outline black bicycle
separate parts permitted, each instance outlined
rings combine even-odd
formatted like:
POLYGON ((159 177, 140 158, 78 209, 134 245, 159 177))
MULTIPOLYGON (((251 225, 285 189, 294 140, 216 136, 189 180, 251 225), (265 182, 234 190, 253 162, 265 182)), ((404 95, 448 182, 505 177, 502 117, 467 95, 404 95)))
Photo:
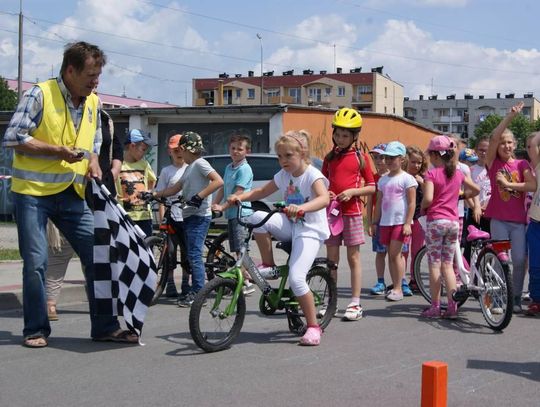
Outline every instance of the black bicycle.
MULTIPOLYGON (((167 282, 179 263, 178 256, 179 239, 176 230, 170 221, 171 217, 171 207, 177 205, 182 208, 186 206, 186 200, 182 197, 172 200, 164 198, 157 198, 151 193, 141 193, 141 198, 150 203, 153 202, 164 204, 165 210, 162 220, 156 233, 146 238, 145 242, 152 251, 156 260, 157 272, 158 277, 154 295, 152 300, 151 305, 155 304, 162 294, 165 289, 167 282)), ((225 270, 235 264, 236 260, 234 256, 230 254, 226 247, 228 240, 228 231, 216 235, 212 234, 208 234, 204 242, 207 251, 205 264, 205 268, 207 280, 213 279, 217 273, 225 270)), ((183 267, 183 273, 191 274, 189 265, 185 264, 183 267)), ((217 217, 221 216, 221 212, 213 212, 212 216, 217 217)))

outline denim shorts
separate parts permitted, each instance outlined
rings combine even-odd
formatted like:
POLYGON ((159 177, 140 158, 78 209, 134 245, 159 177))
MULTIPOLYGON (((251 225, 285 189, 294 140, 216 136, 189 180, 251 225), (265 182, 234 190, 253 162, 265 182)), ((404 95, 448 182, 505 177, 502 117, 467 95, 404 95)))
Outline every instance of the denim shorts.
POLYGON ((240 252, 240 249, 246 236, 247 231, 245 227, 239 224, 237 218, 228 220, 228 232, 230 251, 236 253, 240 252))

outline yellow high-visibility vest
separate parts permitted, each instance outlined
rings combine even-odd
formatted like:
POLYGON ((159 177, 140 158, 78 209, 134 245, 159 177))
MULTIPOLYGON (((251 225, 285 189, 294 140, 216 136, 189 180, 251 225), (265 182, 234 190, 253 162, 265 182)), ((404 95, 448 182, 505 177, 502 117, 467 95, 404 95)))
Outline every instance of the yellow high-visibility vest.
POLYGON ((83 107, 82 119, 78 131, 76 131, 70 112, 55 78, 38 84, 43 94, 43 111, 41 121, 32 136, 36 139, 52 145, 73 147, 83 151, 85 155, 82 161, 71 164, 54 156, 29 154, 15 151, 13 162, 12 185, 10 190, 22 194, 40 196, 46 196, 61 192, 73 184, 75 190, 80 197, 84 199, 84 194, 90 154, 93 150, 93 144, 97 126, 98 98, 94 93, 88 96, 83 107))

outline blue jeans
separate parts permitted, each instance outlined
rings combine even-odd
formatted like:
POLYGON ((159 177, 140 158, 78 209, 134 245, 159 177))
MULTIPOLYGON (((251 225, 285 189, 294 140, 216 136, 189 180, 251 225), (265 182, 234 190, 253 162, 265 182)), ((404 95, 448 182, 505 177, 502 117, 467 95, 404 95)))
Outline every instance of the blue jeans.
POLYGON ((204 241, 208 232, 211 219, 211 217, 196 216, 195 215, 184 218, 184 229, 186 237, 187 253, 189 263, 192 273, 192 284, 191 291, 196 293, 204 286, 205 278, 205 269, 203 261, 203 253, 204 241))
POLYGON ((94 245, 93 222, 93 215, 85 201, 76 194, 73 188, 69 188, 60 193, 47 196, 36 196, 20 194, 12 192, 13 200, 15 204, 15 213, 18 231, 19 249, 23 262, 23 302, 24 324, 23 334, 25 338, 34 336, 49 337, 51 330, 47 314, 45 284, 48 259, 48 248, 46 228, 49 217, 66 238, 80 258, 86 281, 86 287, 90 310, 91 328, 91 337, 98 337, 106 335, 120 328, 117 318, 111 315, 105 316, 95 314, 93 250, 94 245))
POLYGON ((540 303, 540 223, 531 219, 527 229, 528 252, 529 258, 529 284, 530 298, 536 303, 540 303))

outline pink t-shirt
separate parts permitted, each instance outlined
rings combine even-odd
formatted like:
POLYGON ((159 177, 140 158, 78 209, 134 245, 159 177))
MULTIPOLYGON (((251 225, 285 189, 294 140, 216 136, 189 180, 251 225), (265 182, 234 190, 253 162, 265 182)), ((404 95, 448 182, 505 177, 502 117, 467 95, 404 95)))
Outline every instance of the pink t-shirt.
POLYGON ((526 194, 522 192, 512 191, 508 191, 499 187, 496 182, 496 174, 501 171, 509 182, 524 182, 524 170, 530 170, 530 166, 526 160, 519 160, 515 159, 505 162, 496 157, 488 171, 488 175, 490 180, 492 190, 490 199, 485 212, 486 217, 499 220, 526 224, 527 220, 527 215, 525 207, 525 202, 526 194))
POLYGON ((456 170, 453 177, 447 178, 443 167, 435 167, 428 170, 424 178, 425 182, 432 182, 434 187, 433 190, 433 200, 431 205, 426 211, 428 221, 439 219, 444 219, 456 221, 459 220, 458 209, 458 202, 460 189, 465 177, 463 173, 457 169, 456 170))

